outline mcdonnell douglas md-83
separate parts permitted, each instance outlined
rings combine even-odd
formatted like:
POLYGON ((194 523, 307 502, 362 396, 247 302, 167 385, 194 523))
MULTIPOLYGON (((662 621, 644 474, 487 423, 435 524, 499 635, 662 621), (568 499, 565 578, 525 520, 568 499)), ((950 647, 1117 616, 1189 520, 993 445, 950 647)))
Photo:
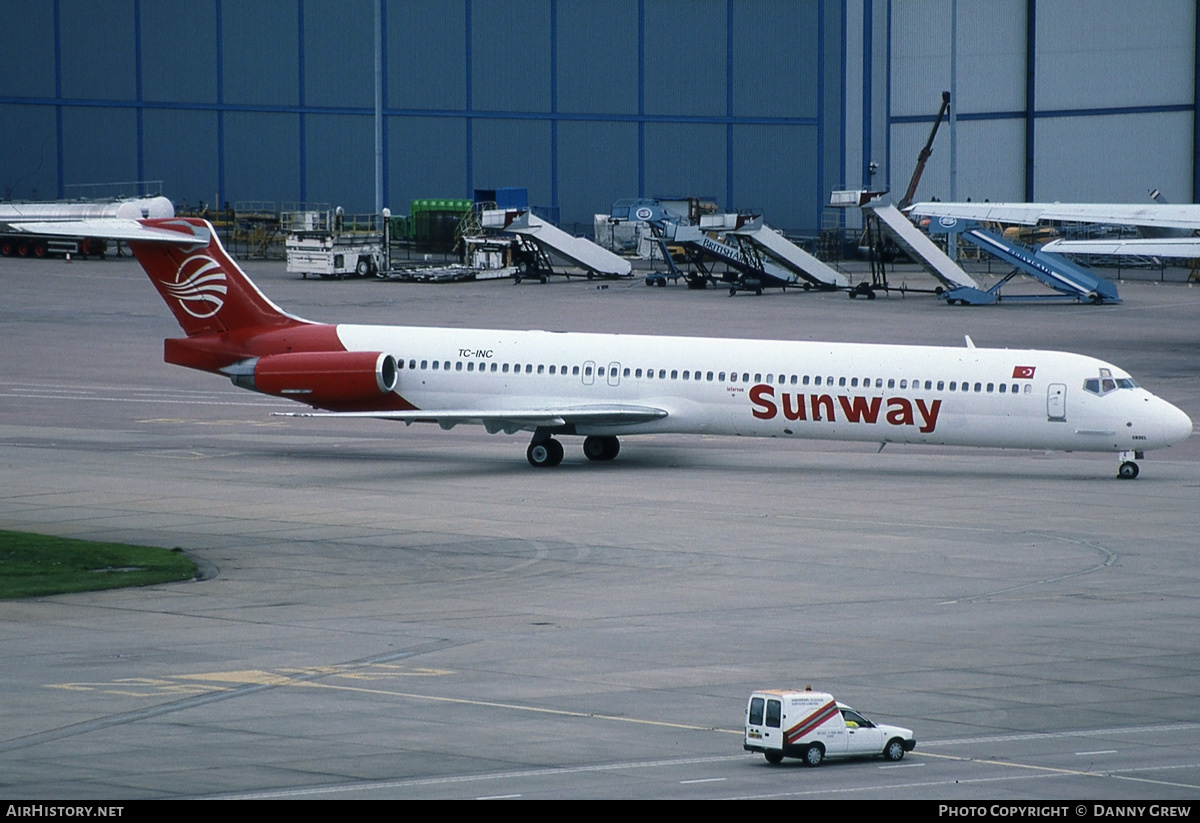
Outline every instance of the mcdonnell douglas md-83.
MULTIPOLYGON (((167 218, 77 226, 79 233, 125 240, 187 335, 165 341, 165 362, 228 376, 236 386, 304 403, 329 415, 436 423, 446 430, 463 423, 481 424, 490 432, 533 432, 526 456, 534 467, 557 466, 564 454, 559 436, 582 436, 584 456, 600 461, 616 458, 621 434, 682 433, 1116 453, 1119 478, 1135 478, 1142 452, 1178 443, 1191 436, 1192 422, 1184 412, 1142 388, 1121 368, 1085 355, 1050 351, 977 348, 970 344, 961 348, 416 327, 313 323, 288 314, 269 300, 225 252, 210 224, 198 218, 167 218)), ((24 224, 22 231, 47 230, 37 224, 24 224)), ((63 234, 65 224, 55 223, 48 229, 63 234)))

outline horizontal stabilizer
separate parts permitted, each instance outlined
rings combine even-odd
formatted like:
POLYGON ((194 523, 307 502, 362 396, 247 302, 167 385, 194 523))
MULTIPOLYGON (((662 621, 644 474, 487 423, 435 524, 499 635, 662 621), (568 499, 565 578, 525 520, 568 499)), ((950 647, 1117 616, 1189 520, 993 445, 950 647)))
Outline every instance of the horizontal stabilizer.
POLYGON ((180 221, 181 227, 186 228, 186 232, 144 225, 140 220, 115 218, 111 219, 100 219, 61 221, 20 222, 3 224, 5 232, 60 237, 79 237, 131 241, 156 242, 187 246, 208 243, 207 229, 180 221))

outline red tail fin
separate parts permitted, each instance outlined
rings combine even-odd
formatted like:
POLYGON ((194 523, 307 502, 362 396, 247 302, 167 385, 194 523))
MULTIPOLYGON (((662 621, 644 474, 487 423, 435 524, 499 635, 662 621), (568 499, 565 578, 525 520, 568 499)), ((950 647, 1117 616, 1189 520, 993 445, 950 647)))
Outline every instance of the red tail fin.
POLYGON ((179 244, 156 241, 129 240, 128 245, 154 284, 188 337, 225 332, 269 330, 304 325, 310 323, 286 313, 263 295, 225 251, 210 223, 198 218, 141 219, 144 226, 178 232, 182 236, 179 244))

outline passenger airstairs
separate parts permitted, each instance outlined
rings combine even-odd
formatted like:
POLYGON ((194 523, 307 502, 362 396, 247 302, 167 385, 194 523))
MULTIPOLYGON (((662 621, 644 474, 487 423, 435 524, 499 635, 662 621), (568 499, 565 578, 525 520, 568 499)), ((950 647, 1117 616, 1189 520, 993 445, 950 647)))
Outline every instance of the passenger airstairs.
POLYGON ((948 290, 969 289, 983 293, 976 282, 949 257, 923 232, 892 204, 877 201, 863 206, 864 211, 869 211, 878 217, 881 225, 897 244, 907 252, 913 260, 919 263, 948 290))
POLYGON ((731 296, 740 290, 753 291, 760 295, 764 285, 786 287, 797 282, 796 274, 772 260, 759 259, 745 253, 740 244, 717 238, 713 234, 729 236, 728 232, 736 228, 738 215, 734 214, 703 215, 699 225, 687 225, 668 221, 661 224, 661 244, 671 243, 682 246, 689 259, 711 279, 718 279, 705 267, 702 257, 706 256, 725 264, 739 273, 737 280, 727 280, 731 296))
POLYGON ((956 289, 946 292, 942 297, 952 304, 957 300, 961 304, 983 304, 1003 301, 1063 299, 1100 304, 1121 302, 1115 284, 1104 278, 1095 275, 1060 255, 1031 248, 1009 240, 992 232, 977 228, 964 231, 962 237, 985 251, 1016 267, 1014 271, 990 289, 983 291, 977 289, 956 289), (999 289, 1020 272, 1030 275, 1056 291, 1058 295, 1017 295, 1001 296, 999 289))
POLYGON ((792 282, 803 279, 806 288, 811 285, 826 289, 847 288, 850 284, 842 274, 789 241, 781 234, 763 223, 762 218, 758 216, 727 234, 747 242, 753 249, 742 248, 746 255, 761 254, 782 265, 792 273, 792 282))
POLYGON ((527 210, 513 210, 497 209, 482 211, 479 222, 483 228, 509 232, 519 237, 530 256, 530 261, 536 270, 535 275, 544 281, 546 274, 552 271, 546 253, 557 255, 584 270, 588 277, 627 277, 632 275, 632 266, 629 261, 599 246, 586 238, 576 237, 537 217, 527 210))
POLYGON ((764 286, 837 288, 849 285, 842 275, 792 244, 778 233, 762 224, 761 218, 729 213, 701 214, 696 225, 652 199, 620 200, 612 206, 611 219, 618 221, 640 221, 650 226, 668 269, 668 275, 653 274, 646 278, 649 285, 665 285, 667 278, 687 277, 689 285, 703 287, 708 279, 728 285, 731 295, 743 290, 762 293, 764 286), (679 247, 701 274, 688 276, 679 270, 672 259, 669 246, 679 247), (738 273, 717 276, 708 264, 713 259, 738 273))

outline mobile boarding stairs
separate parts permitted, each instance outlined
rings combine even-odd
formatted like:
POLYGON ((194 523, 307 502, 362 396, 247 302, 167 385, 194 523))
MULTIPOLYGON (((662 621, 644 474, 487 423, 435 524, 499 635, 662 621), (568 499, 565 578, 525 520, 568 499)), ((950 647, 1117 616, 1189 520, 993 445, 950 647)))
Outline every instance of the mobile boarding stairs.
POLYGON ((877 218, 881 229, 941 283, 935 292, 950 305, 988 305, 1002 302, 1063 300, 1098 304, 1121 302, 1115 284, 1090 272, 1060 255, 1029 247, 963 221, 940 220, 939 231, 960 231, 963 238, 986 252, 1014 266, 1014 270, 990 288, 984 289, 952 260, 924 233, 893 205, 876 200, 862 207, 877 218), (1001 289, 1019 274, 1029 275, 1052 289, 1057 294, 1003 294, 1001 289))

